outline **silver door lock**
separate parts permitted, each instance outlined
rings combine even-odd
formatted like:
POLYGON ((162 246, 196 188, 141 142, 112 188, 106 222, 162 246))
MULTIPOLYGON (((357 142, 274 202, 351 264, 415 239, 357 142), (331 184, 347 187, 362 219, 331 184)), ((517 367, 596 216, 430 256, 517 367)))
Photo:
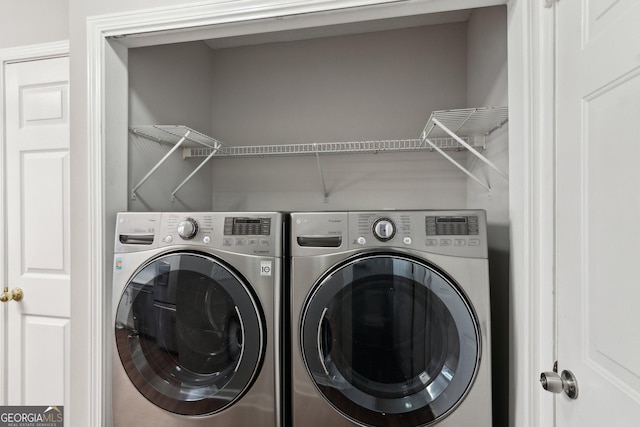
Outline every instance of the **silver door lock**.
POLYGON ((546 390, 553 393, 560 393, 564 391, 567 396, 572 399, 577 399, 578 395, 578 388, 577 381, 573 373, 568 370, 563 370, 560 375, 554 371, 541 373, 540 380, 542 387, 546 390))

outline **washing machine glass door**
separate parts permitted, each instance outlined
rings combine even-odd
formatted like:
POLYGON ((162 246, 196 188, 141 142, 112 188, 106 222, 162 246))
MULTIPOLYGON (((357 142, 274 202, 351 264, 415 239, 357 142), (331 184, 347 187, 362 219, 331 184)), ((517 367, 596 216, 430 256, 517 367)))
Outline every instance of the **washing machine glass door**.
POLYGON ((260 368, 264 352, 263 316, 254 296, 243 279, 228 266, 208 255, 181 252, 164 255, 150 261, 131 278, 122 295, 117 309, 115 327, 116 344, 124 369, 134 385, 149 401, 166 410, 183 415, 202 415, 218 412, 232 404, 250 387, 260 368))
POLYGON ((376 254, 353 259, 335 268, 316 284, 303 308, 300 333, 303 358, 311 378, 319 391, 334 408, 357 423, 374 426, 419 426, 434 423, 452 412, 466 395, 475 377, 481 353, 478 323, 472 308, 459 288, 447 275, 423 261, 396 254, 376 254))

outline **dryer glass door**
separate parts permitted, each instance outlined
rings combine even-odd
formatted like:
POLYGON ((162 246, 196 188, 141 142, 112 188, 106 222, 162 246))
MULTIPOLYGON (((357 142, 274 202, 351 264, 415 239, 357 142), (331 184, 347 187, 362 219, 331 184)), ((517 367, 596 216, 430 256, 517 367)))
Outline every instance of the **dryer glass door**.
POLYGON ((244 280, 227 265, 209 256, 196 253, 173 253, 153 259, 134 274, 123 292, 117 309, 115 326, 116 346, 125 371, 138 390, 155 405, 172 412, 185 415, 199 415, 215 413, 232 404, 248 389, 259 371, 264 353, 265 342, 262 313, 244 280))
POLYGON ((329 272, 315 287, 305 305, 301 323, 301 343, 304 361, 311 377, 321 394, 342 414, 358 423, 372 426, 389 425, 415 426, 429 424, 446 416, 461 402, 474 380, 481 353, 478 322, 469 303, 453 280, 433 266, 419 260, 396 254, 378 254, 353 259, 329 272))

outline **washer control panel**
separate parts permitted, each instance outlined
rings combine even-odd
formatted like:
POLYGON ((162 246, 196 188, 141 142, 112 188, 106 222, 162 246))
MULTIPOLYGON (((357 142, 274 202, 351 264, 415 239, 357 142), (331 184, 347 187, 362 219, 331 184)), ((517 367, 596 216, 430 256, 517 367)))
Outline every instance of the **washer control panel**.
POLYGON ((476 257, 486 257, 486 235, 485 212, 477 210, 462 210, 460 211, 414 211, 350 212, 349 223, 350 242, 353 247, 382 247, 389 246, 409 248, 448 255, 476 257))

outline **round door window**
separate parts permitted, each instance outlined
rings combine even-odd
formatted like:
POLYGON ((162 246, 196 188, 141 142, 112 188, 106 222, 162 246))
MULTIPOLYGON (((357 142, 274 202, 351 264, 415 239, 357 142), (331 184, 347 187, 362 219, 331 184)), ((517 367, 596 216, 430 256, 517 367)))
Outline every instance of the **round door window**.
POLYGON ((203 415, 217 412, 231 405, 249 388, 260 369, 264 351, 265 340, 263 328, 263 317, 254 297, 242 279, 229 267, 209 256, 196 253, 174 253, 159 257, 146 264, 131 278, 122 295, 117 309, 115 327, 116 346, 125 371, 139 392, 157 406, 172 412, 185 415, 203 415))
POLYGON ((476 317, 466 298, 453 281, 433 266, 421 261, 398 254, 378 254, 353 259, 335 268, 316 284, 304 307, 301 320, 301 348, 307 369, 318 390, 335 409, 357 423, 374 426, 421 426, 433 423, 448 415, 464 398, 475 378, 481 352, 479 329, 476 317))

